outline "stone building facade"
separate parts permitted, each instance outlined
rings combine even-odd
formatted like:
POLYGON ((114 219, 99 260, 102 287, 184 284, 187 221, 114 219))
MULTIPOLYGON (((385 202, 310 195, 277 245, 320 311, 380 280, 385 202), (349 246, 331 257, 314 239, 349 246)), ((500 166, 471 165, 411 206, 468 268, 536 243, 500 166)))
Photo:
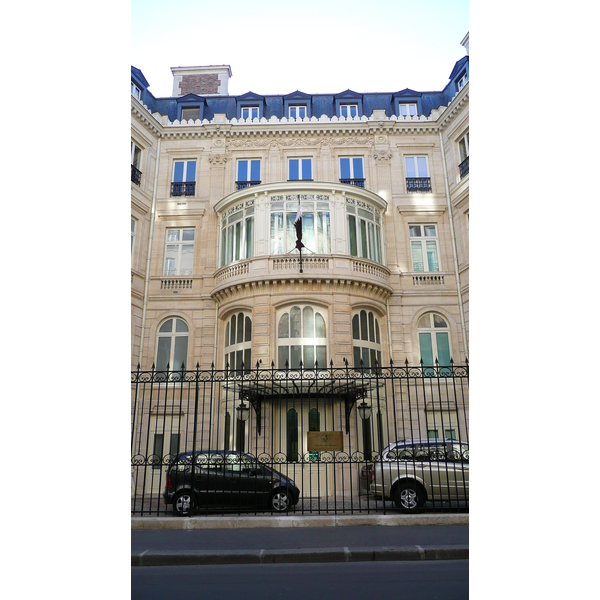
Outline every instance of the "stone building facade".
MULTIPOLYGON (((257 366, 277 369, 336 365, 365 366, 417 363, 464 364, 468 356, 469 325, 468 230, 469 206, 469 61, 466 55, 455 64, 446 87, 436 92, 418 92, 407 88, 397 92, 312 94, 297 91, 280 96, 228 95, 229 65, 174 68, 173 97, 154 98, 140 69, 132 67, 131 312, 132 370, 192 367, 241 370, 257 366), (301 207, 304 250, 300 261, 293 225, 301 207)), ((219 432, 219 445, 236 446, 234 429, 219 432)), ((335 403, 324 410, 335 412, 335 403)), ((286 438, 283 430, 273 436, 286 438)))

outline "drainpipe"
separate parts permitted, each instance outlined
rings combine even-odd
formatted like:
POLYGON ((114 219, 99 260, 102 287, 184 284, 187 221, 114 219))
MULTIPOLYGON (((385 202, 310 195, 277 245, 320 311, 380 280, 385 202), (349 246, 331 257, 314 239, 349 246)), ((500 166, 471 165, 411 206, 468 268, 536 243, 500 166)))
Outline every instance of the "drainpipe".
POLYGON ((455 233, 454 229, 452 208, 451 204, 444 148, 441 129, 438 130, 444 175, 445 192, 448 208, 454 267, 455 275, 457 286, 457 290, 462 333, 465 355, 468 360, 468 351, 464 313, 461 290, 455 233))

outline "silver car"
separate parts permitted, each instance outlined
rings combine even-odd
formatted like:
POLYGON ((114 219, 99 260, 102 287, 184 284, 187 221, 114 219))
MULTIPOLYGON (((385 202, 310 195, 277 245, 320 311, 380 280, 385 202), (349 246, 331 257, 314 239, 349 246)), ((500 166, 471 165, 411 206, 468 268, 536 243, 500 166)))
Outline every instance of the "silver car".
POLYGON ((397 508, 409 512, 423 507, 426 501, 468 501, 469 493, 469 451, 467 443, 454 440, 403 440, 389 445, 383 452, 380 460, 362 467, 360 478, 360 487, 375 497, 393 501, 397 508))

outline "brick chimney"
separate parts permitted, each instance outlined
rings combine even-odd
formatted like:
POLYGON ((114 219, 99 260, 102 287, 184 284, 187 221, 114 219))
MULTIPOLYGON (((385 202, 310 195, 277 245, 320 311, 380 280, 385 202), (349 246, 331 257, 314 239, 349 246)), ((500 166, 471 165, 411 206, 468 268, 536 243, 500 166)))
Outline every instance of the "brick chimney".
POLYGON ((228 82, 232 74, 230 65, 214 65, 212 66, 178 67, 171 67, 173 78, 173 97, 179 97, 191 93, 203 96, 224 96, 228 95, 228 82))

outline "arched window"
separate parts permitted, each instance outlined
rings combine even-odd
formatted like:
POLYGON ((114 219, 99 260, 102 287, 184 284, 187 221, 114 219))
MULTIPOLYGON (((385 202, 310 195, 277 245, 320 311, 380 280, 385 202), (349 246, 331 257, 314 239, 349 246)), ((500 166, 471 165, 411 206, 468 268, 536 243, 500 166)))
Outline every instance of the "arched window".
MULTIPOLYGON (((437 358, 440 367, 445 366, 450 366, 450 338, 449 327, 446 321, 441 315, 432 312, 422 315, 419 319, 417 325, 419 343, 420 357, 424 366, 434 366, 437 358)), ((433 375, 433 370, 426 370, 426 374, 433 375)), ((448 370, 441 370, 439 374, 447 374, 448 370)))
POLYGON ((160 327, 157 336, 157 346, 155 366, 157 371, 166 370, 168 364, 170 371, 176 371, 181 369, 183 365, 187 363, 188 340, 189 330, 185 321, 179 318, 173 318, 166 319, 160 327))
POLYGON ((354 362, 354 368, 359 368, 361 359, 363 368, 368 369, 376 365, 381 366, 381 339, 379 321, 378 317, 371 311, 361 310, 353 316, 352 323, 354 362))
POLYGON ((251 354, 252 330, 252 321, 250 315, 240 312, 232 315, 226 324, 224 345, 225 351, 225 367, 233 371, 242 369, 242 364, 245 372, 250 371, 252 367, 251 354))
POLYGON ((317 362, 319 368, 327 368, 327 348, 326 320, 323 312, 319 309, 315 309, 311 306, 293 306, 280 315, 278 323, 278 368, 285 368, 286 364, 293 369, 300 368, 300 362, 305 369, 314 369, 317 362))

